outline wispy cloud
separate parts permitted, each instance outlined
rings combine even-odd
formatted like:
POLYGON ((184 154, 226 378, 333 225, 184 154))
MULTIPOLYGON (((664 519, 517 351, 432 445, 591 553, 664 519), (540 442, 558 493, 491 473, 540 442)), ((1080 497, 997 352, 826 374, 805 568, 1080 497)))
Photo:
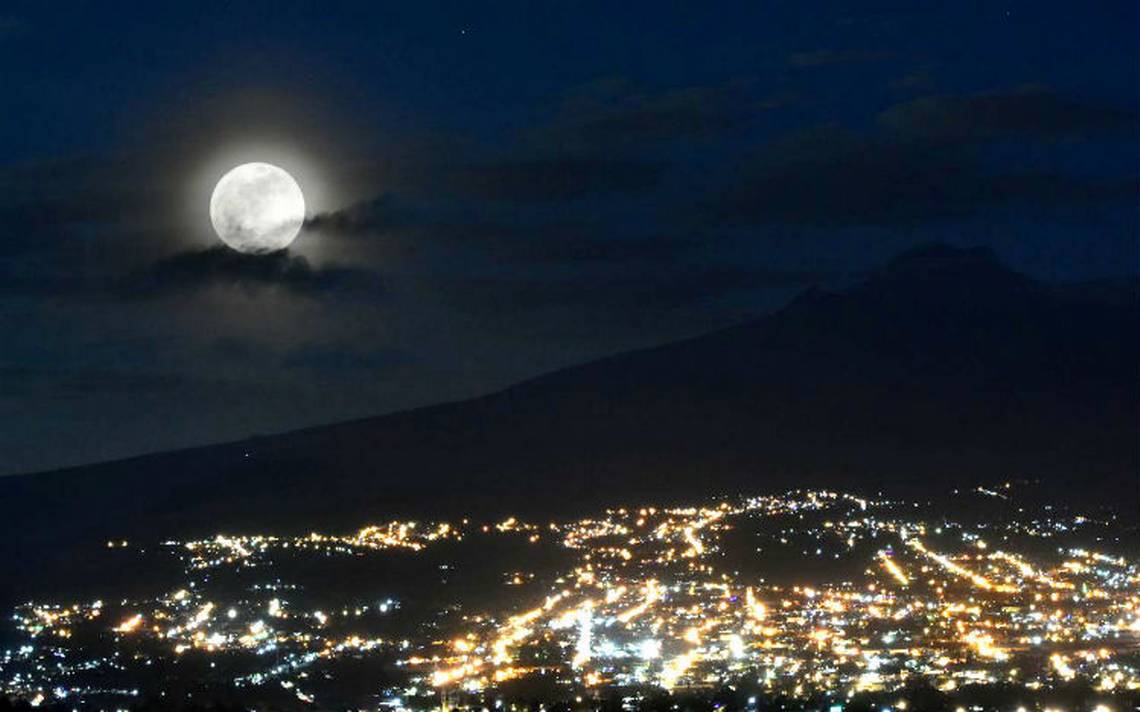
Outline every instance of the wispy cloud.
POLYGON ((877 119, 884 127, 908 136, 942 140, 984 140, 1013 137, 1032 138, 1047 138, 1104 133, 1136 133, 1140 119, 1136 112, 1118 107, 1079 100, 1042 87, 1028 87, 1010 91, 990 92, 966 95, 945 95, 926 97, 892 106, 882 112, 877 119))
POLYGON ((863 50, 838 50, 822 49, 818 50, 796 52, 789 55, 786 61, 790 66, 800 68, 810 68, 831 65, 860 63, 878 61, 890 58, 892 54, 888 52, 863 50))
POLYGON ((386 284, 377 273, 364 269, 339 266, 313 267, 305 258, 282 251, 265 255, 245 255, 220 246, 213 248, 186 252, 162 259, 144 269, 130 273, 118 285, 117 293, 125 298, 150 298, 213 287, 230 287, 252 292, 267 289, 279 289, 298 296, 315 296, 329 294, 375 298, 387 294, 386 284))

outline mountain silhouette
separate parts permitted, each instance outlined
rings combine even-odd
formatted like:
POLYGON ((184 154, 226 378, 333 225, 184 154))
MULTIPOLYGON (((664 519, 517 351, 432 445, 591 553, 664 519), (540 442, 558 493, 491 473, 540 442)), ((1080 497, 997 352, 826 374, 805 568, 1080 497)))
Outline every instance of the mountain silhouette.
POLYGON ((552 515, 598 504, 634 504, 736 492, 760 493, 812 485, 936 496, 947 489, 1019 478, 1037 479, 1055 501, 1113 502, 1136 512, 1140 458, 1140 338, 1136 282, 1056 286, 1009 270, 989 250, 929 246, 906 252, 859 284, 838 292, 810 289, 781 310, 728 329, 543 375, 485 397, 267 437, 0 480, 0 497, 7 505, 3 555, 15 569, 41 561, 43 547, 68 541, 143 534, 153 539, 176 533, 331 527, 348 531, 368 521, 404 514, 527 511, 552 515))

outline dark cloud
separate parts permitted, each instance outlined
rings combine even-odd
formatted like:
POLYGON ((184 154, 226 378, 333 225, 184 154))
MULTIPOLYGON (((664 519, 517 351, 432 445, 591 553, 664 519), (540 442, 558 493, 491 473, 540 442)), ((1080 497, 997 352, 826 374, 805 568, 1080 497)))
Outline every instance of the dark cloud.
POLYGON ((332 294, 373 297, 387 294, 386 287, 378 274, 364 269, 337 266, 314 268, 305 258, 282 251, 265 255, 245 255, 221 246, 212 248, 181 253, 161 260, 142 270, 131 273, 118 286, 118 293, 125 298, 143 298, 164 296, 171 293, 188 292, 215 286, 238 288, 253 292, 264 289, 278 289, 295 295, 309 297, 332 294))
POLYGON ((306 224, 306 229, 326 235, 351 238, 383 237, 385 245, 404 252, 425 252, 434 248, 471 250, 502 260, 515 262, 588 264, 601 262, 656 261, 670 258, 677 253, 698 246, 694 238, 665 233, 643 234, 623 230, 607 221, 586 215, 587 209, 544 211, 530 215, 518 210, 496 210, 477 205, 457 210, 454 206, 426 205, 388 194, 341 210, 312 217, 306 224))
POLYGON ((289 352, 282 361, 282 365, 287 368, 341 373, 347 370, 360 370, 375 371, 408 364, 412 361, 412 356, 404 351, 392 348, 363 348, 358 344, 339 342, 322 342, 305 344, 289 352))
POLYGON ((453 300, 455 307, 465 311, 534 310, 569 308, 590 312, 634 309, 638 311, 664 311, 706 305, 731 296, 774 289, 795 290, 831 281, 844 276, 827 270, 806 270, 743 266, 687 265, 678 263, 668 267, 632 268, 604 273, 587 273, 557 277, 537 277, 525 274, 507 277, 459 279, 448 285, 446 295, 453 300))
POLYGON ((368 240, 371 244, 366 249, 392 256, 447 260, 451 254, 480 255, 500 263, 540 265, 614 263, 669 260, 680 250, 696 247, 694 238, 657 230, 655 225, 643 230, 615 223, 613 219, 595 214, 596 205, 556 202, 520 206, 516 203, 499 204, 495 201, 424 201, 388 194, 314 217, 307 222, 306 229, 326 237, 368 240))
MULTIPOLYGON (((344 235, 385 235, 410 249, 469 248, 500 258, 537 263, 618 264, 642 260, 661 265, 688 251, 695 239, 678 235, 714 232, 724 225, 911 226, 964 218, 995 207, 1015 205, 1059 205, 1124 200, 1135 187, 1135 178, 1107 179, 1079 178, 1033 168, 989 166, 975 148, 979 138, 1006 136, 1037 137, 1081 130, 1117 130, 1128 112, 1091 106, 1036 88, 964 97, 932 97, 890 107, 880 115, 880 133, 860 134, 833 126, 798 132, 768 144, 737 165, 715 164, 686 175, 684 160, 673 166, 668 185, 661 180, 665 162, 603 156, 603 148, 737 127, 748 105, 738 87, 723 85, 649 92, 621 79, 607 79, 573 93, 556 121, 545 128, 544 141, 566 141, 577 150, 556 158, 511 158, 437 166, 431 180, 444 199, 406 199, 390 194, 311 219, 309 228, 344 235), (598 209, 594 198, 620 205, 649 189, 666 208, 639 225, 598 209), (694 213, 683 207, 711 191, 716 195, 694 213), (682 229, 667 224, 676 217, 684 220, 682 229)), ((874 53, 818 53, 800 58, 800 63, 878 59, 874 53)))
POLYGON ((305 225, 306 229, 346 236, 372 235, 386 232, 397 228, 420 224, 425 218, 408 203, 403 201, 394 194, 386 193, 375 198, 355 203, 343 209, 319 214, 307 219, 305 225))
POLYGON ((93 394, 118 395, 134 395, 175 394, 195 385, 200 385, 200 381, 180 373, 144 371, 140 369, 74 368, 64 372, 33 366, 18 365, 14 366, 0 366, 0 380, 13 385, 8 395, 38 394, 47 385, 61 397, 81 397, 93 394))
POLYGON ((480 222, 437 224, 414 233, 408 238, 409 242, 429 243, 449 249, 467 249, 486 254, 498 261, 536 265, 578 265, 587 267, 598 264, 621 264, 635 262, 654 264, 673 259, 679 253, 697 247, 699 243, 693 238, 677 234, 627 234, 622 227, 606 221, 583 218, 568 219, 564 221, 526 220, 511 221, 502 217, 480 222))
POLYGON ((848 64, 877 61, 889 58, 892 54, 885 52, 858 50, 841 51, 831 50, 817 50, 792 53, 788 57, 787 61, 790 66, 801 68, 806 68, 840 64, 848 64))
POLYGON ((73 296, 98 296, 102 280, 89 277, 85 275, 36 264, 16 263, 0 263, 0 294, 8 296, 37 297, 46 299, 73 296))
POLYGON ((109 190, 105 188, 101 190, 75 192, 68 196, 25 202, 0 209, 0 232, 13 238, 0 241, 0 256, 15 254, 25 251, 46 235, 63 235, 77 228, 88 230, 122 225, 130 221, 131 217, 146 216, 155 202, 152 196, 144 193, 109 190), (24 235, 26 239, 17 239, 17 235, 24 235))
POLYGON ((1044 88, 1024 88, 1019 90, 965 95, 946 95, 922 98, 890 107, 879 115, 879 122, 887 128, 908 136, 937 140, 984 140, 1004 138, 1045 138, 1119 132, 1135 132, 1139 118, 1136 112, 1117 107, 1086 102, 1061 95, 1044 88))
POLYGON ((28 24, 24 21, 18 18, 12 17, 0 17, 0 40, 22 33, 28 29, 28 24))
MULTIPOLYGON (((896 134, 864 136, 831 126, 797 133, 767 145, 741 164, 730 184, 700 215, 712 222, 753 224, 790 224, 825 227, 916 225, 966 217, 999 206, 1028 205, 1050 208, 1062 205, 1129 200, 1136 195, 1137 177, 1091 179, 1033 170, 995 170, 986 166, 971 143, 984 126, 980 120, 973 123, 978 132, 964 132, 950 141, 896 134)), ((1058 129, 1077 122, 1057 120, 1050 124, 1058 129)), ((1000 121, 1010 132, 1017 122, 1000 121)))
POLYGON ((459 161, 422 168, 410 188, 416 193, 428 193, 430 197, 417 201, 420 205, 413 205, 409 199, 389 192, 342 209, 313 216, 306 223, 316 229, 346 232, 359 232, 363 226, 372 233, 446 217, 459 204, 478 204, 490 201, 505 203, 547 203, 578 200, 595 196, 615 196, 642 191, 656 185, 664 169, 663 163, 587 156, 559 156, 555 157, 512 157, 482 161, 459 161))
POLYGON ((534 201, 541 202, 579 199, 600 193, 610 194, 632 192, 653 186, 661 175, 662 165, 653 163, 595 158, 564 157, 483 164, 465 167, 456 171, 457 187, 468 197, 501 201, 534 201))
POLYGON ((550 124, 532 132, 531 139, 542 145, 550 145, 578 150, 628 146, 632 144, 719 135, 742 126, 754 108, 739 87, 731 85, 690 86, 655 92, 641 88, 622 78, 610 78, 597 81, 570 94, 560 112, 550 124))
POLYGON ((893 80, 889 84, 891 88, 900 90, 915 89, 929 86, 933 80, 932 72, 928 68, 923 68, 908 73, 893 80))
POLYGON ((0 259, 38 253, 52 252, 61 246, 80 238, 96 236, 103 230, 122 236, 125 229, 135 230, 143 223, 157 220, 158 191, 154 187, 137 181, 120 158, 88 158, 44 161, 0 167, 0 259))
POLYGON ((514 227, 492 233, 499 240, 491 243, 498 252, 514 259, 536 263, 559 263, 589 265, 599 263, 612 264, 637 263, 652 265, 674 260, 679 255, 697 248, 700 243, 694 238, 676 234, 622 235, 607 233, 605 225, 571 224, 532 228, 514 227))

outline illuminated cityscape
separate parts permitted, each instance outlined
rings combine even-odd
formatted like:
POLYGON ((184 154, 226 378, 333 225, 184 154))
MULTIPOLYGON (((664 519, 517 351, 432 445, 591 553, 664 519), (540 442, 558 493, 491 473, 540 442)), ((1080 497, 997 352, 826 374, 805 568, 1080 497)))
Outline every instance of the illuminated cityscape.
POLYGON ((825 490, 719 500, 692 507, 632 506, 573 521, 389 522, 348 534, 224 535, 189 541, 107 541, 99 549, 111 561, 135 558, 156 563, 131 592, 78 602, 64 597, 22 604, 10 618, 16 643, 1 654, 2 691, 35 704, 114 709, 153 699, 260 700, 274 709, 512 707, 536 698, 593 708, 611 699, 632 710, 659 696, 745 689, 745 706, 778 699, 831 710, 873 697, 904 711, 915 689, 935 690, 951 700, 978 690, 1002 690, 1009 709, 1047 709, 1051 693, 1080 685, 1087 710, 1129 709, 1140 696, 1140 568, 1114 518, 1022 503, 1020 485, 958 492, 936 505, 862 497, 825 490))

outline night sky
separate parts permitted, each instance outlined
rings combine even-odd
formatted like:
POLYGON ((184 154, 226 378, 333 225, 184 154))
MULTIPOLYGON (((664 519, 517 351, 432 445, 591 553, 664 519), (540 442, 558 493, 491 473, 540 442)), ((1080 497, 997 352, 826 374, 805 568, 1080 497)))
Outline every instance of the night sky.
POLYGON ((1075 282, 1137 273, 1138 22, 1136 1, 1056 2, 738 3, 285 3, 5 3, 0 20, 0 473, 24 472, 267 433, 482 394, 551 369, 715 329, 779 307, 804 288, 850 284, 909 246, 933 242, 990 246, 1010 265, 1035 277, 1075 282), (305 193, 310 219, 288 252, 253 258, 224 248, 209 226, 208 205, 212 185, 232 166, 254 159, 276 163, 295 175, 305 193))

